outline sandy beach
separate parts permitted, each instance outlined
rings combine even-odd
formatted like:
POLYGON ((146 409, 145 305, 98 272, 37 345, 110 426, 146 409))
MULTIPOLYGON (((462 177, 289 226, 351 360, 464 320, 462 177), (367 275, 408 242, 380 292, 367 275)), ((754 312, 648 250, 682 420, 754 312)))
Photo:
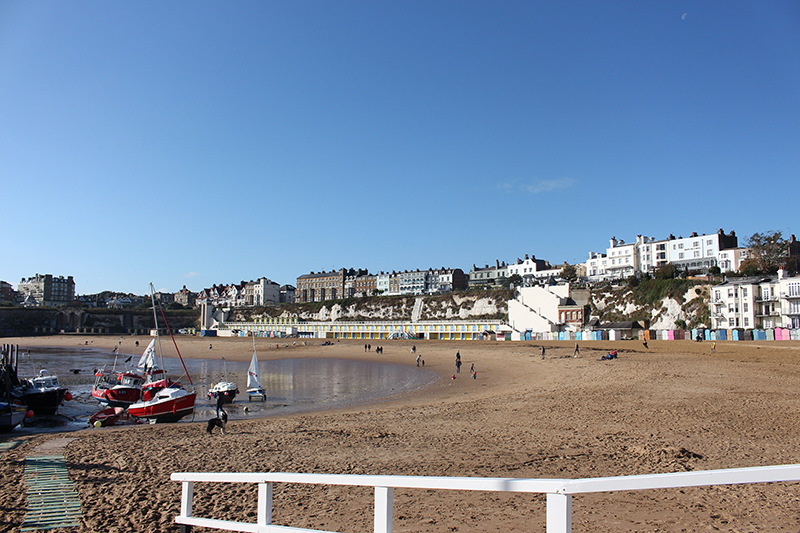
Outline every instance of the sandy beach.
MULTIPOLYGON (((717 342, 714 354, 711 342, 651 341, 647 349, 638 341, 580 343, 580 357, 573 357, 574 342, 521 342, 371 341, 373 350, 365 354, 363 341, 341 341, 325 347, 316 339, 275 350, 275 340, 258 339, 259 360, 293 357, 332 357, 416 364, 411 345, 443 379, 424 391, 374 404, 330 411, 230 422, 227 434, 206 435, 205 423, 145 425, 18 437, 0 434, 0 440, 23 439, 24 444, 2 453, 3 487, 0 493, 0 522, 12 531, 19 531, 25 516, 26 496, 22 481, 25 456, 50 448, 62 450, 82 503, 83 524, 79 531, 178 531, 173 521, 179 510, 180 484, 168 480, 171 472, 292 472, 534 478, 579 478, 800 463, 800 342, 717 342), (616 361, 597 360, 613 348, 620 353, 616 361), (462 371, 454 381, 456 351, 463 359, 462 371), (469 368, 474 362, 478 379, 469 378, 469 368), (383 355, 374 354, 376 343, 384 347, 383 355), (546 346, 546 359, 540 357, 542 343, 546 346)), ((588 495, 573 497, 573 531, 659 531, 800 531, 799 484, 781 483, 588 495)), ((394 530, 400 532, 545 531, 544 496, 496 493, 395 490, 394 530)), ((348 532, 372 530, 372 489, 276 484, 272 516, 275 524, 348 532)), ((195 485, 194 513, 199 516, 255 522, 256 490, 251 485, 195 485)), ((223 355, 229 360, 248 361, 252 353, 252 339, 178 337, 183 357, 204 358, 223 355)), ((75 346, 90 341, 94 346, 114 348, 119 336, 56 336, 2 340, 20 346, 75 346)))

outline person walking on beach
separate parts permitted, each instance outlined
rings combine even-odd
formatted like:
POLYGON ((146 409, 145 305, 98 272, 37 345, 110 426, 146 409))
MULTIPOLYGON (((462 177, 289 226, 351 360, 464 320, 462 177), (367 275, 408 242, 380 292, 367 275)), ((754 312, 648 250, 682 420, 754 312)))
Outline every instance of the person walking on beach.
POLYGON ((365 353, 368 351, 368 345, 366 344, 364 345, 365 353))
POLYGON ((419 353, 416 358, 416 366, 418 367, 420 366, 421 356, 419 353))
POLYGON ((542 346, 541 349, 541 357, 543 361, 545 358, 545 354, 546 350, 544 346, 542 346))
POLYGON ((462 359, 458 358, 455 363, 456 369, 456 373, 460 373, 460 368, 462 364, 461 360, 462 359))
POLYGON ((579 355, 579 344, 576 342, 574 351, 573 356, 574 357, 578 357, 579 355))
POLYGON ((227 414, 224 409, 224 405, 225 395, 221 393, 217 393, 216 404, 216 417, 221 419, 220 412, 225 413, 225 417, 227 418, 227 414))

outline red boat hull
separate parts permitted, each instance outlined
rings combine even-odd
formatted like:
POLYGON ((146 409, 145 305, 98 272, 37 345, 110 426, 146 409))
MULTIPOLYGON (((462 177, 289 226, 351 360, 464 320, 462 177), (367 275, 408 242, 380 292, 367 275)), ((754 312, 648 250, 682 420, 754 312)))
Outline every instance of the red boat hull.
POLYGON ((196 393, 192 392, 180 397, 161 400, 157 399, 144 402, 138 402, 129 406, 128 411, 131 416, 138 418, 145 418, 157 423, 176 422, 194 411, 196 397, 196 393))
POLYGON ((92 388, 91 395, 101 403, 110 407, 126 407, 140 399, 142 390, 133 388, 116 388, 102 389, 92 388))

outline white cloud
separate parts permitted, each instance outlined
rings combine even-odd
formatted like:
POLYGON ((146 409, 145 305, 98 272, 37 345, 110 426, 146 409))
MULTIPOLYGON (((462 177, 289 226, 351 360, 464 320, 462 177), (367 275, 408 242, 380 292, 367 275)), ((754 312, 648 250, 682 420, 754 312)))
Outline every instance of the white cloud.
POLYGON ((186 275, 185 273, 185 277, 190 278, 197 277, 201 276, 201 274, 196 272, 188 272, 186 275))
POLYGON ((543 180, 523 187, 523 189, 530 193, 535 194, 542 192, 548 192, 560 189, 568 188, 572 186, 576 183, 575 179, 567 177, 548 180, 543 180))

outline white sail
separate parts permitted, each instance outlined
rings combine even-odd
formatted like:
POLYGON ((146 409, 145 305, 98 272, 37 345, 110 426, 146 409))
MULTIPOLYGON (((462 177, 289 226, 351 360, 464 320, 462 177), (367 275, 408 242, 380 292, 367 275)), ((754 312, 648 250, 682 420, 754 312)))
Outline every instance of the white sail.
POLYGON ((257 355, 255 349, 251 361, 250 366, 248 370, 247 381, 247 389, 261 389, 262 385, 260 380, 260 376, 259 372, 257 355))
POLYGON ((157 339, 153 338, 145 350, 138 363, 137 366, 139 369, 151 368, 155 366, 155 343, 157 339))

